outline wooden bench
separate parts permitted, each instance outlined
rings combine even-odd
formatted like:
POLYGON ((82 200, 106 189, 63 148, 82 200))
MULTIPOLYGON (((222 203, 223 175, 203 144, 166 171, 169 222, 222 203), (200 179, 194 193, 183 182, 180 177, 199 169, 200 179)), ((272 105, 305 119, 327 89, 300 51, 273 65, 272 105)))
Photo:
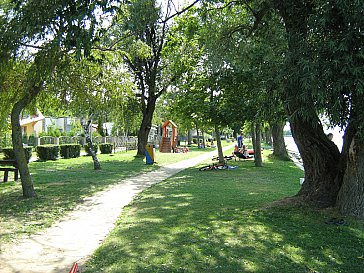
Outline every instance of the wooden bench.
POLYGON ((19 174, 17 166, 16 160, 8 159, 4 159, 6 160, 0 160, 0 171, 3 171, 4 173, 4 177, 3 182, 8 182, 9 172, 14 172, 14 181, 17 181, 19 177, 19 174), (3 166, 5 167, 2 167, 3 166))

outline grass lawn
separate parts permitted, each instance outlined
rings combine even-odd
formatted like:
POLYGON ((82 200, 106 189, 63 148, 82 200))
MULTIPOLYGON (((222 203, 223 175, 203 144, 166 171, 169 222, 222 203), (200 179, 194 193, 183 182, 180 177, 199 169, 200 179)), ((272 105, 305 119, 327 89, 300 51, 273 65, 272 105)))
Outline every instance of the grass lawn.
POLYGON ((269 206, 273 201, 296 194, 299 189, 299 178, 304 174, 293 163, 266 159, 263 168, 254 167, 252 161, 231 162, 237 169, 231 170, 199 172, 197 167, 188 169, 165 181, 145 191, 128 206, 121 215, 116 227, 88 262, 84 272, 254 272, 363 272, 364 264, 364 221, 347 218, 348 226, 337 226, 324 223, 329 218, 337 216, 335 211, 331 210, 316 211, 307 207, 269 206))
POLYGON ((134 176, 140 173, 155 170, 160 165, 173 163, 182 160, 199 155, 206 152, 212 151, 212 149, 203 149, 191 148, 191 152, 183 154, 161 154, 157 152, 156 157, 158 165, 146 165, 142 158, 135 158, 136 151, 122 152, 110 155, 98 155, 102 168, 100 171, 94 171, 91 157, 82 156, 75 159, 60 159, 56 161, 38 162, 32 162, 29 164, 30 170, 38 197, 33 199, 25 199, 21 197, 22 193, 21 186, 19 182, 0 183, 0 244, 10 241, 22 235, 33 233, 51 225, 66 213, 74 208, 77 204, 81 203, 83 198, 104 189, 108 186, 117 183, 126 178, 134 176))

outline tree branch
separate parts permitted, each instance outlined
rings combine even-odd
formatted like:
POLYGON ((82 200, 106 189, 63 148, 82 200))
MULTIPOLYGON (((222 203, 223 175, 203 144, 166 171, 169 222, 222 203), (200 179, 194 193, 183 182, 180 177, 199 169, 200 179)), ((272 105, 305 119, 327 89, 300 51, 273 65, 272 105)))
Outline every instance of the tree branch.
MULTIPOLYGON (((270 7, 266 4, 263 4, 263 6, 259 11, 255 11, 249 4, 249 0, 245 0, 244 3, 248 11, 252 14, 255 19, 253 25, 249 25, 241 24, 234 27, 229 30, 227 36, 231 37, 231 35, 242 30, 247 30, 249 31, 247 35, 247 37, 251 36, 258 28, 265 15, 268 11, 270 7)), ((234 1, 230 2, 222 8, 225 8, 230 5, 234 3, 234 4, 239 3, 243 3, 240 1, 234 1)))
POLYGON ((184 8, 180 11, 179 11, 172 15, 166 18, 161 22, 164 23, 165 23, 171 19, 182 14, 187 11, 199 2, 201 0, 195 0, 193 3, 184 8))

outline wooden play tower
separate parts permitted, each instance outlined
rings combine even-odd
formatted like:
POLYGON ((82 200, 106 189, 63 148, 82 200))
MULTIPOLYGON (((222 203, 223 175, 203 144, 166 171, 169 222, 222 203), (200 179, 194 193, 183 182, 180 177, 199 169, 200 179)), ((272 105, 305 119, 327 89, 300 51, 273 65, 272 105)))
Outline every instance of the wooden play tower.
POLYGON ((176 124, 173 121, 169 120, 162 125, 162 139, 160 144, 159 151, 163 153, 170 153, 177 148, 177 128, 176 124))

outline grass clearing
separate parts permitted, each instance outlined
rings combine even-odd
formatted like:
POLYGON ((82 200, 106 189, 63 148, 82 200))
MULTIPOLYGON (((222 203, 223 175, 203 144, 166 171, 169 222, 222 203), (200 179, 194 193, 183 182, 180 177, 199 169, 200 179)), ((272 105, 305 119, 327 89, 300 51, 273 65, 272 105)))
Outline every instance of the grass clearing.
POLYGON ((337 226, 325 224, 326 219, 335 216, 335 211, 330 210, 318 211, 305 207, 292 207, 288 206, 268 207, 270 203, 281 198, 294 195, 299 189, 299 178, 304 174, 291 162, 266 159, 263 168, 257 168, 252 161, 229 162, 240 167, 233 170, 199 172, 197 167, 188 169, 142 193, 122 213, 116 227, 88 263, 85 272, 238 272, 361 272, 364 267, 364 222, 347 218, 348 226, 337 226))
POLYGON ((143 158, 134 157, 137 151, 122 152, 109 155, 98 155, 102 168, 100 171, 94 171, 91 157, 84 156, 73 159, 60 159, 56 161, 38 162, 32 162, 29 164, 30 170, 38 197, 33 199, 25 199, 21 197, 21 186, 19 182, 14 182, 0 183, 0 244, 11 241, 22 235, 34 233, 51 225, 76 206, 81 203, 84 198, 104 189, 109 186, 118 183, 124 179, 137 175, 141 173, 155 170, 160 165, 172 163, 202 154, 211 151, 210 149, 202 149, 192 148, 191 152, 183 154, 156 154, 158 165, 146 165, 143 158))

